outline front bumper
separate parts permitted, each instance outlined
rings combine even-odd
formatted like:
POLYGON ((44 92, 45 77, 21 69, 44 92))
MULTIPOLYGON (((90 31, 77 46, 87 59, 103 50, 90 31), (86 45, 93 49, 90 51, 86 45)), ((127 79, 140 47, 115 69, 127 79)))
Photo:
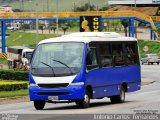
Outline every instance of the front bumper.
POLYGON ((58 96, 58 100, 74 100, 83 99, 84 97, 85 92, 84 92, 85 90, 83 85, 75 85, 70 86, 62 88, 57 88, 51 89, 45 88, 41 88, 37 86, 30 86, 29 89, 29 93, 30 99, 31 101, 38 100, 47 100, 45 101, 49 100, 48 97, 51 96, 58 96))

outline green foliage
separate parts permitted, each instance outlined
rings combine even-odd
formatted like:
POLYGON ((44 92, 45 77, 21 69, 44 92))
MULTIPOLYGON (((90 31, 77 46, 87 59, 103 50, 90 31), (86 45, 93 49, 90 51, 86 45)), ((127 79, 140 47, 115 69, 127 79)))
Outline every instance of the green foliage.
POLYGON ((74 11, 95 11, 96 10, 95 7, 96 9, 95 5, 91 5, 90 3, 85 3, 87 4, 82 5, 84 6, 76 7, 74 11))
POLYGON ((39 29, 42 30, 42 34, 45 27, 45 24, 39 24, 39 29))
POLYGON ((127 28, 129 24, 129 21, 124 19, 125 20, 121 20, 121 24, 123 25, 125 33, 125 36, 127 36, 127 28))
POLYGON ((24 80, 22 81, 26 80, 27 82, 29 74, 28 71, 20 71, 6 70, 0 70, 0 79, 5 80, 18 80, 19 81, 24 80))
POLYGON ((65 35, 65 33, 69 27, 67 26, 63 26, 61 27, 64 33, 65 35))
POLYGON ((155 42, 145 41, 139 40, 138 42, 140 50, 140 54, 142 58, 144 55, 145 54, 151 53, 155 53, 159 55, 160 57, 160 43, 159 42, 155 42), (144 46, 148 46, 149 47, 149 51, 148 52, 144 52, 143 49, 144 46))
POLYGON ((0 64, 7 64, 7 59, 1 58, 0 59, 0 64))
POLYGON ((28 84, 29 83, 25 82, 20 81, 22 82, 16 81, 6 81, 8 82, 4 81, 0 81, 0 91, 12 91, 16 90, 27 89, 28 85, 28 84))
POLYGON ((0 91, 0 98, 14 97, 19 96, 27 96, 28 94, 28 89, 20 89, 22 90, 10 91, 0 91))
MULTIPOLYGON (((30 11, 34 12, 36 8, 35 9, 36 2, 35 4, 36 0, 23 0, 23 7, 22 4, 22 0, 9 0, 12 2, 1 2, 1 4, 5 5, 9 5, 13 7, 14 10, 17 9, 25 11, 30 11)), ((58 10, 61 11, 72 11, 74 10, 74 6, 77 7, 83 6, 86 3, 88 3, 88 0, 87 1, 85 0, 58 0, 58 10)), ((55 12, 57 8, 57 6, 56 1, 52 0, 47 0, 49 2, 46 2, 46 0, 42 0, 38 0, 38 9, 40 12, 44 11, 44 12, 48 11, 48 10, 53 12, 53 11, 55 12)), ((106 0, 101 1, 99 0, 90 0, 90 4, 93 5, 94 5, 99 8, 106 6, 107 6, 107 4, 106 0)))
MULTIPOLYGON (((15 31, 17 32, 13 32, 9 37, 8 35, 7 39, 6 43, 7 41, 7 46, 16 46, 20 45, 18 46, 28 45, 30 47, 35 47, 36 45, 36 33, 29 33, 21 31, 15 31)), ((45 39, 54 37, 58 37, 60 35, 46 34, 39 34, 38 38, 39 40, 38 42, 45 39)))

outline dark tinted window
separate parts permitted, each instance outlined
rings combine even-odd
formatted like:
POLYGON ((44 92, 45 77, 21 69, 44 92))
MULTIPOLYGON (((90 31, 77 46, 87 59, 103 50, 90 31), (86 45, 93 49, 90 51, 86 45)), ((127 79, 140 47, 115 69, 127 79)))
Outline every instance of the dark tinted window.
POLYGON ((90 48, 90 50, 87 55, 86 62, 87 66, 87 70, 91 70, 98 67, 97 59, 96 48, 90 48))
POLYGON ((125 59, 124 55, 123 46, 124 45, 120 44, 113 43, 112 46, 112 52, 113 56, 114 66, 118 66, 125 65, 125 59))
POLYGON ((138 61, 139 57, 138 54, 137 45, 133 43, 127 43, 125 44, 126 56, 126 63, 129 65, 134 64, 138 64, 139 62, 138 63, 139 59, 138 61))
POLYGON ((98 54, 99 52, 100 63, 102 67, 108 67, 113 65, 112 56, 111 47, 110 43, 102 43, 98 45, 100 46, 99 47, 98 54))

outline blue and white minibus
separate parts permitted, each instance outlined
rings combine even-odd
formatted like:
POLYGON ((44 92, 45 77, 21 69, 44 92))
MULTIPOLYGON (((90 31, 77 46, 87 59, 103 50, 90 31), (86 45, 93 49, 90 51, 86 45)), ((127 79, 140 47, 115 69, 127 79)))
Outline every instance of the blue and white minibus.
POLYGON ((29 90, 30 100, 33 101, 34 105, 37 110, 40 110, 44 108, 46 102, 52 103, 71 102, 75 102, 79 106, 85 108, 89 107, 91 99, 100 99, 106 97, 110 98, 112 103, 121 103, 125 101, 125 93, 140 90, 141 84, 141 75, 138 49, 137 42, 136 38, 125 37, 113 32, 82 32, 80 33, 74 33, 60 37, 47 39, 40 42, 37 46, 32 56, 31 65, 29 76, 29 84, 30 82, 29 90))

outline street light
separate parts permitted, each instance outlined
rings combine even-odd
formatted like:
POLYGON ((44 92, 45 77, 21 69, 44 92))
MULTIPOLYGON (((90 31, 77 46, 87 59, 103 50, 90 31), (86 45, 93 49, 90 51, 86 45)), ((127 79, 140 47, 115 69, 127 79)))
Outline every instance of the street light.
POLYGON ((38 43, 38 0, 36 0, 36 46, 38 43))

